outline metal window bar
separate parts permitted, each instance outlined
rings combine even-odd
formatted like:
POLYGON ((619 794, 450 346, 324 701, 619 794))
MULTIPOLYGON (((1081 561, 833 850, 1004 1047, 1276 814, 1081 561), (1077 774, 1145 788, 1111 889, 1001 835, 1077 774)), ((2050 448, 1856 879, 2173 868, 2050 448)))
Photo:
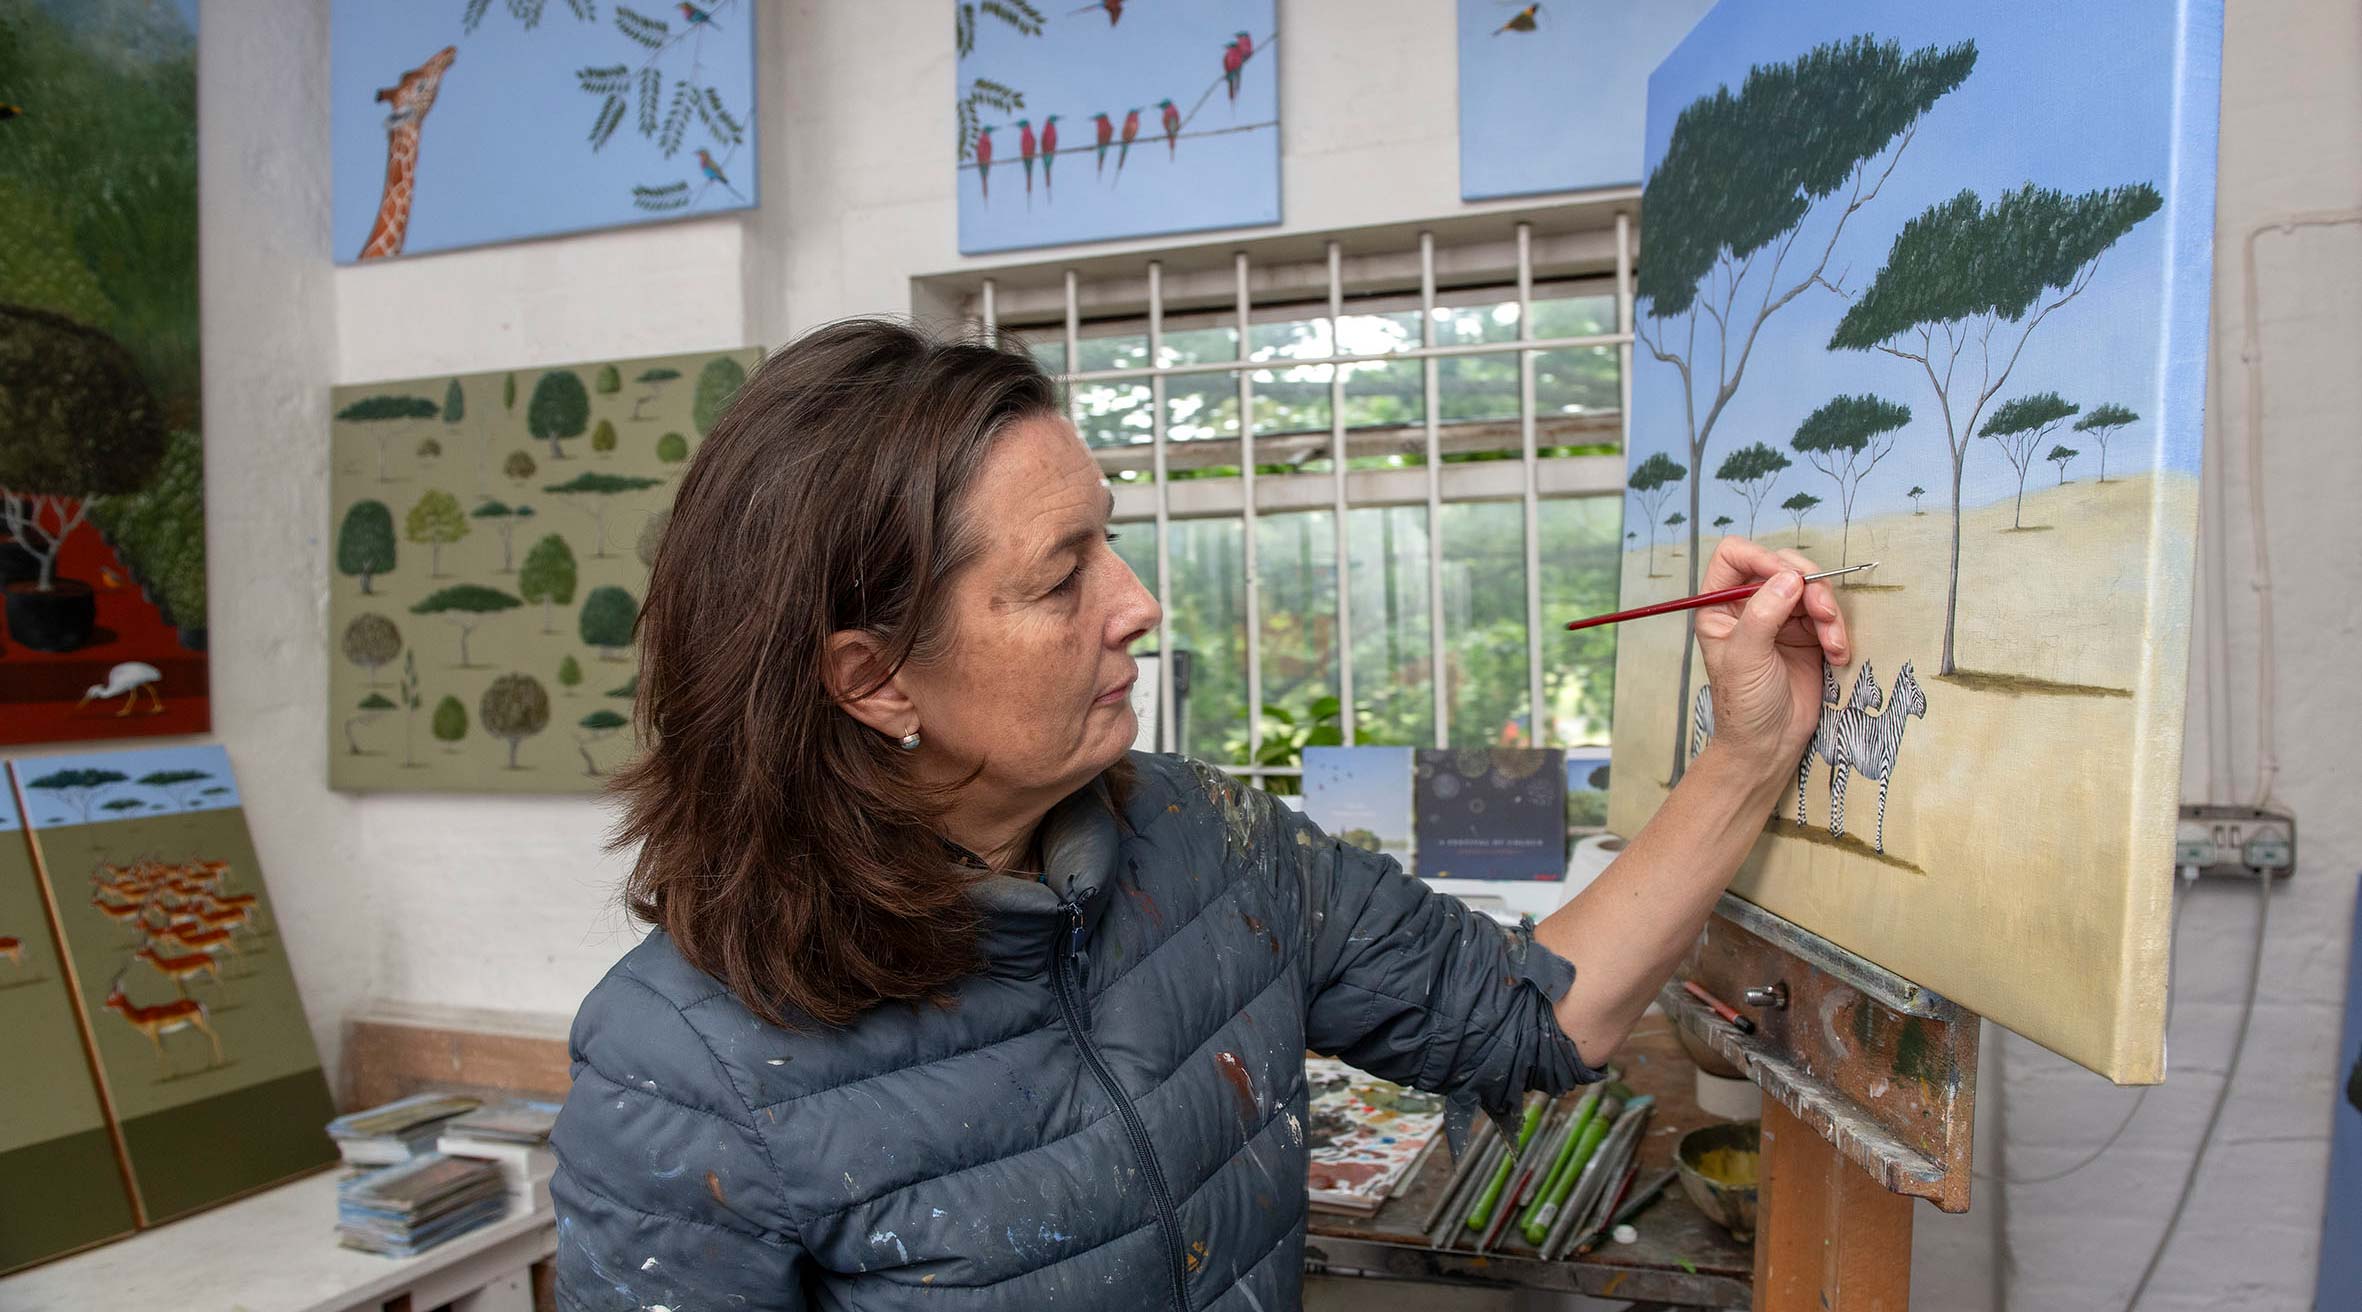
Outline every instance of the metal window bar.
MULTIPOLYGON (((1274 359, 1266 368, 1330 368, 1332 507, 1336 523, 1340 728, 1345 742, 1355 742, 1352 701, 1350 509, 1343 370, 1347 365, 1421 361, 1423 373, 1430 661, 1436 746, 1449 746, 1449 708, 1443 591, 1439 360, 1516 351, 1520 361, 1519 410, 1525 550, 1529 714, 1536 744, 1543 742, 1547 723, 1543 698, 1539 510, 1541 485, 1537 430, 1536 357, 1542 351, 1614 346, 1619 354, 1619 444, 1629 449, 1635 298, 1632 228, 1628 213, 1615 215, 1616 332, 1543 338, 1534 334, 1531 224, 1519 223, 1516 242, 1519 331, 1514 342, 1436 343, 1436 258, 1432 232, 1420 234, 1420 347, 1386 352, 1347 353, 1341 339, 1344 297, 1341 243, 1326 243, 1331 348, 1326 356, 1274 359)), ((1250 257, 1243 251, 1234 255, 1235 358, 1184 363, 1164 361, 1163 263, 1148 261, 1148 361, 1146 366, 1080 370, 1078 272, 1064 274, 1064 345, 1070 413, 1080 425, 1080 384, 1148 379, 1151 387, 1156 589, 1162 610, 1157 637, 1159 653, 1171 651, 1170 534, 1172 515, 1167 469, 1168 379, 1234 371, 1237 376, 1243 495, 1238 515, 1242 525, 1250 764, 1224 766, 1230 774, 1259 780, 1300 775, 1302 767, 1254 765, 1261 743, 1261 600, 1255 524, 1258 518, 1252 376, 1250 257)), ((995 279, 982 279, 979 310, 987 334, 997 334, 995 279)), ((1173 697, 1159 697, 1159 739, 1176 751, 1173 697)))
POLYGON ((1170 484, 1167 467, 1167 378, 1162 369, 1163 323, 1162 262, 1151 260, 1148 265, 1149 312, 1148 331, 1148 361, 1155 370, 1150 375, 1152 409, 1151 426, 1155 492, 1155 570, 1159 617, 1157 631, 1159 660, 1158 729, 1156 741, 1160 749, 1178 753, 1183 749, 1177 739, 1176 718, 1178 679, 1171 634, 1174 599, 1170 587, 1170 484))

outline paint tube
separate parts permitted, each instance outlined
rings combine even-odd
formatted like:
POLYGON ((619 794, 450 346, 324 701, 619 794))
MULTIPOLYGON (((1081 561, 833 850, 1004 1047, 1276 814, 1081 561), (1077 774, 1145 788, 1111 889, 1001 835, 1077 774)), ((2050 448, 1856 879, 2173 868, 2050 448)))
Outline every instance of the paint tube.
POLYGON ((1562 1215, 1570 1194, 1576 1189, 1600 1143, 1605 1137, 1612 1121, 1621 1111, 1621 1101, 1611 1096, 1603 1096, 1595 1115, 1587 1123, 1566 1168, 1536 1214, 1534 1223, 1526 1228, 1528 1241, 1537 1245, 1547 1238, 1553 1221, 1562 1215), (1535 1231, 1541 1232, 1542 1240, 1534 1237, 1535 1231))
POLYGON ((1512 1216, 1520 1202, 1537 1193, 1539 1179, 1572 1127, 1572 1113, 1548 1119, 1527 1153, 1511 1193, 1503 1199, 1500 1212, 1492 1227, 1476 1250, 1480 1254, 1490 1251, 1510 1227, 1512 1216))
POLYGON ((1586 1165, 1571 1197, 1557 1218, 1542 1250, 1545 1259, 1562 1252, 1580 1232, 1577 1219, 1588 1215, 1598 1206, 1601 1193, 1611 1190, 1620 1180, 1620 1172, 1635 1147, 1640 1129, 1654 1098, 1637 1098, 1633 1105, 1619 1114, 1609 1132, 1608 1139, 1586 1165), (1621 1158, 1615 1164, 1616 1175, 1610 1175, 1607 1163, 1614 1158, 1621 1158))
POLYGON ((1432 1232, 1440 1218, 1450 1209, 1453 1202, 1464 1194, 1467 1182, 1475 1173, 1476 1163, 1498 1132, 1489 1119, 1479 1120, 1477 1127, 1465 1142, 1454 1171, 1422 1225, 1421 1233, 1432 1232))
POLYGON ((1504 1160, 1509 1148, 1509 1139, 1497 1134, 1485 1150, 1463 1192, 1463 1196, 1446 1214, 1431 1237, 1431 1247, 1446 1249, 1455 1246, 1465 1226, 1465 1218, 1495 1166, 1504 1160))
POLYGON ((1545 1225, 1537 1220, 1551 1192, 1568 1170, 1575 1147, 1588 1123, 1593 1117, 1605 1091, 1604 1085, 1593 1085, 1580 1099, 1570 1116, 1568 1126, 1570 1133, 1562 1137, 1560 1147, 1551 1159, 1548 1170, 1518 1222, 1529 1243, 1538 1243, 1541 1235, 1536 1232, 1545 1225))
POLYGON ((1518 1156, 1534 1138, 1550 1100, 1545 1097, 1530 1100, 1513 1148, 1495 1169, 1466 1222, 1468 1228, 1481 1233, 1489 1221, 1509 1180, 1518 1156))

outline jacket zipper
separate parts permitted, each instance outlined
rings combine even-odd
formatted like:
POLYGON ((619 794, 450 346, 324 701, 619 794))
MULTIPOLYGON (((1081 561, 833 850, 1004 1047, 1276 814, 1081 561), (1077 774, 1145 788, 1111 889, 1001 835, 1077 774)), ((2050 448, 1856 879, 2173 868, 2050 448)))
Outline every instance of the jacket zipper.
POLYGON ((1191 1312, 1185 1252, 1177 1211, 1140 1114, 1130 1097, 1123 1091, 1091 1039, 1070 979, 1074 954, 1079 948, 1084 928, 1081 910, 1070 903, 1066 908, 1071 928, 1057 952, 1053 973, 1054 992, 1082 1058, 1118 1108, 1136 1156, 1143 1166, 1169 1248, 1174 1307, 1181 1312, 1191 1312))

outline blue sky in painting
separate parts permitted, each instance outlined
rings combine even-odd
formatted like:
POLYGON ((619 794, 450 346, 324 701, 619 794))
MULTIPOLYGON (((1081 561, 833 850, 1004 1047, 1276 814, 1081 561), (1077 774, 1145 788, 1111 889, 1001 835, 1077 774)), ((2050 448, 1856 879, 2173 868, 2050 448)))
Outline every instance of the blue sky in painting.
MULTIPOLYGON (((728 154, 693 117, 680 151, 667 160, 652 139, 639 135, 633 111, 596 154, 587 141, 601 99, 580 89, 575 70, 622 63, 638 69, 649 53, 616 30, 614 4, 598 4, 596 22, 581 22, 562 0, 549 0, 538 27, 527 32, 500 2, 492 4, 474 34, 463 33, 461 0, 334 0, 331 59, 334 256, 352 262, 368 236, 383 194, 386 159, 384 108, 373 96, 448 44, 458 51, 421 130, 416 197, 405 254, 742 208, 757 198, 754 141, 759 130, 753 71, 753 7, 742 0, 705 0, 716 26, 691 35, 660 58, 668 102, 676 80, 695 71, 697 83, 712 86, 747 132, 746 144, 728 154), (631 187, 690 181, 694 201, 686 210, 656 215, 633 206, 631 187), (704 186, 694 151, 709 148, 745 201, 718 186, 704 186)), ((681 30, 682 17, 672 4, 643 0, 627 7, 681 30)))
POLYGON ((974 164, 959 167, 959 246, 963 254, 1278 222, 1281 217, 1276 53, 1264 49, 1276 31, 1273 0, 1198 0, 1186 5, 1133 4, 1112 28, 1101 12, 1072 13, 1077 3, 1043 4, 1048 20, 1041 36, 1027 37, 987 17, 978 17, 974 53, 958 62, 954 97, 964 97, 974 78, 986 78, 1022 92, 1025 108, 1009 115, 981 110, 994 132, 989 204, 974 164), (1105 177, 1097 175, 1091 150, 1060 154, 1054 167, 1055 194, 1038 179, 1029 205, 1015 119, 1028 117, 1037 128, 1054 112, 1062 153, 1095 144, 1094 113, 1105 111, 1119 134, 1127 109, 1140 108, 1141 128, 1118 180, 1116 146, 1107 153, 1105 177), (1259 47, 1245 67, 1235 105, 1221 86, 1224 47, 1243 29, 1259 47), (1158 100, 1172 99, 1187 120, 1171 158, 1159 127, 1158 100), (1257 124, 1270 125, 1203 137, 1190 134, 1257 124))
POLYGON ((1523 0, 1458 0, 1458 43, 1461 194, 1469 200, 1631 184, 1640 182, 1646 83, 1651 71, 1708 8, 1713 0, 1547 0, 1532 32, 1500 32, 1504 23, 1526 6, 1523 0))
POLYGON ((109 785, 89 795, 91 822, 114 818, 139 818, 163 814, 237 808, 242 802, 226 751, 215 743, 62 754, 17 759, 9 763, 29 810, 25 818, 36 831, 84 823, 79 807, 56 792, 31 787, 35 780, 63 770, 106 770, 127 776, 129 782, 109 785), (136 780, 160 771, 203 770, 214 778, 175 786, 178 790, 138 785, 136 780), (100 810, 104 803, 133 798, 145 804, 139 809, 113 813, 100 810))
POLYGON ((1568 791, 1575 792, 1590 790, 1593 786, 1589 781, 1590 774, 1599 767, 1610 764, 1611 754, 1607 748, 1578 748, 1568 749, 1565 762, 1568 791))
MULTIPOLYGON (((1828 265, 1852 291, 1869 285, 1903 223, 1965 187, 1986 201, 2027 182, 2073 192, 2145 181, 2157 187, 2167 204, 2104 254, 2091 287, 2039 327, 1994 403, 2050 389, 2088 408, 2105 401, 2124 403, 2143 417, 2109 444, 2110 477, 2163 467, 2195 475, 2199 459, 2211 226, 2216 101, 2211 60, 2220 7, 2191 3, 2197 83, 2176 115, 2174 92, 2182 18, 2172 0, 2082 0, 2037 7, 1981 0, 1922 6, 1875 5, 1856 0, 1722 0, 1649 81, 1647 158, 1660 159, 1680 108, 1726 82, 1735 90, 1752 63, 1789 61, 1818 44, 1866 33, 1913 48, 1974 39, 1979 59, 1965 84, 1933 105, 1881 194, 1849 222, 1828 265)), ((1799 422, 1835 394, 1869 392, 1912 406, 1914 418, 1864 486, 1855 518, 1907 509, 1906 488, 1948 486, 1949 458, 1934 394, 1916 365, 1877 353, 1829 352, 1825 346, 1847 303, 1815 287, 1771 318, 1707 450, 1702 518, 1746 514, 1738 496, 1710 475, 1730 450, 1761 440, 1785 452, 1799 422)), ((1679 375, 1635 348, 1633 462, 1662 449, 1687 465, 1679 375)), ((1973 440, 1966 462, 1963 504, 1984 505, 2012 494, 2017 477, 1989 439, 1973 440)), ((1817 519, 1834 511, 1833 484, 1798 459, 1766 506, 1766 524, 1786 524, 1770 506, 1800 487, 1824 498, 1817 519)), ((1799 252, 1827 237, 1836 201, 1808 217, 1799 252)), ((2069 476, 2090 476, 2095 447, 2062 427, 2056 439, 2086 452, 2069 476)), ((2051 482, 2047 466, 2029 476, 2029 488, 2051 482)), ((1700 344, 1711 343, 1711 323, 1701 322, 1700 344)))

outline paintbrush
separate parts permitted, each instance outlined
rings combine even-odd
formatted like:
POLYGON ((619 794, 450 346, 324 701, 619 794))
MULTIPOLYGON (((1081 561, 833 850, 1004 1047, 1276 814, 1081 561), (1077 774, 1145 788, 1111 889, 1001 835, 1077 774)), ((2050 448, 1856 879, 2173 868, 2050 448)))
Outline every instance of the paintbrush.
POLYGON ((1573 1111, 1552 1115, 1525 1153, 1513 1186, 1505 1196, 1490 1228, 1474 1251, 1480 1254, 1490 1251, 1505 1230, 1510 1227, 1513 1215, 1535 1187, 1540 1173, 1554 1160, 1557 1149, 1573 1125, 1573 1111))
POLYGON ((1476 1167, 1435 1228, 1430 1233, 1430 1248, 1447 1249, 1454 1247, 1465 1228, 1465 1220, 1474 1199, 1483 1189, 1496 1164, 1501 1161, 1511 1142, 1509 1136, 1496 1134, 1477 1158, 1476 1167))
MULTIPOLYGON (((1565 627, 1569 630, 1579 630, 1633 619, 1745 599, 1761 589, 1769 580, 1747 584, 1570 622, 1565 627)), ((1811 582, 1876 568, 1879 562, 1868 563, 1806 575, 1802 581, 1811 582)))
POLYGON ((1678 1175, 1677 1170, 1666 1170, 1648 1184, 1631 1193, 1605 1224, 1574 1246, 1575 1256, 1581 1256, 1597 1246, 1600 1239, 1646 1210, 1678 1175))
POLYGON ((1491 1137, 1497 1130, 1489 1119, 1482 1119, 1465 1143, 1455 1169, 1422 1225, 1422 1233, 1431 1232, 1438 1221, 1461 1193, 1468 1178, 1474 1174, 1477 1160, 1490 1145, 1491 1137))

